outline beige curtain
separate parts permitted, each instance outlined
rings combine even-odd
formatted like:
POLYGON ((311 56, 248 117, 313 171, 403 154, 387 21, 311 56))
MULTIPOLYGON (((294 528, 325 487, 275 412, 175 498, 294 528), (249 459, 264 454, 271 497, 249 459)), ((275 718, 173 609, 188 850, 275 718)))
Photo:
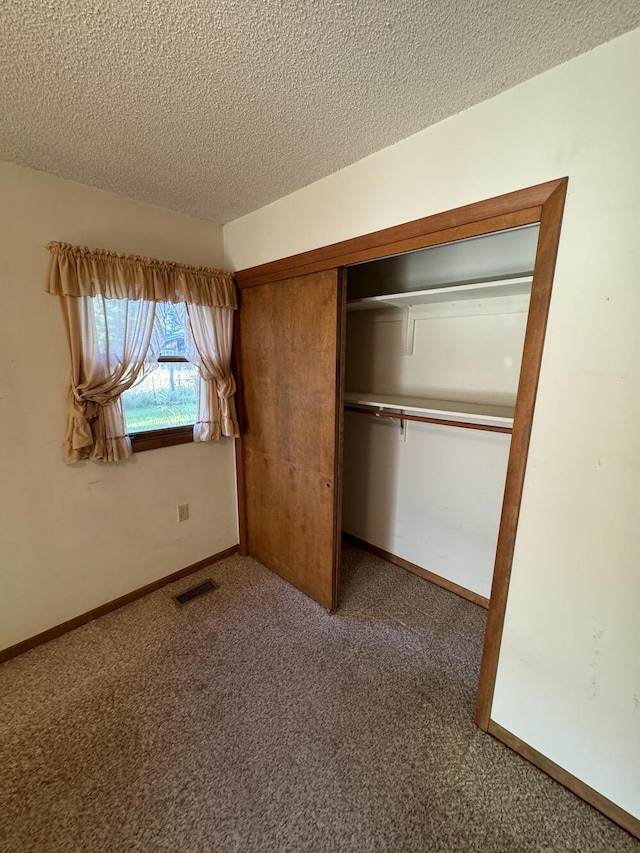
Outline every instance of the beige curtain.
POLYGON ((194 441, 218 440, 222 436, 238 436, 239 432, 234 398, 236 386, 231 370, 233 311, 227 308, 193 305, 175 306, 187 332, 187 359, 199 367, 200 379, 198 406, 198 418, 194 428, 194 441))
POLYGON ((123 299, 206 305, 235 309, 237 305, 233 274, 214 269, 171 263, 138 256, 123 255, 101 250, 93 250, 64 243, 52 242, 46 246, 50 253, 50 260, 47 291, 54 295, 75 297, 100 295, 108 299, 123 299))
POLYGON ((124 415, 120 395, 133 384, 145 368, 155 362, 162 343, 162 329, 155 322, 155 303, 144 300, 107 300, 101 296, 63 297, 62 302, 71 356, 71 373, 67 425, 63 449, 64 462, 71 464, 84 459, 101 460, 109 462, 122 460, 131 455, 131 445, 125 429, 124 415))
POLYGON ((186 318, 185 326, 191 339, 192 359, 199 367, 201 378, 198 422, 194 430, 194 441, 207 441, 225 435, 238 435, 234 401, 235 383, 230 367, 233 311, 237 305, 233 274, 222 271, 73 246, 65 243, 52 242, 47 245, 50 255, 47 292, 61 297, 72 363, 67 427, 64 444, 64 458, 69 464, 84 459, 118 461, 131 455, 130 441, 126 433, 121 394, 156 363, 162 343, 161 326, 156 322, 157 304, 173 302, 186 318))

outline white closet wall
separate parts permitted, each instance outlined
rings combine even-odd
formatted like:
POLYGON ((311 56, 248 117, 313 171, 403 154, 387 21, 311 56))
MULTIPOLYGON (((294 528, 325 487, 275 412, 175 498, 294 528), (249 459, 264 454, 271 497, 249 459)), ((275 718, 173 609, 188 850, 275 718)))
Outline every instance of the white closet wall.
POLYGON ((403 325, 400 311, 348 312, 345 388, 355 391, 369 390, 382 394, 430 397, 443 400, 490 403, 513 407, 517 389, 528 307, 528 297, 512 299, 495 297, 481 308, 491 314, 476 314, 476 305, 453 303, 421 308, 415 319, 414 355, 402 355, 403 325))
MULTIPOLYGON (((489 598, 510 443, 510 435, 406 420, 404 440, 398 422, 348 410, 345 417, 342 530, 484 597, 489 598)), ((414 397, 511 407, 515 404, 528 307, 528 296, 519 294, 418 305, 411 310, 415 323, 413 355, 402 354, 405 332, 402 310, 386 307, 348 312, 345 385, 347 400, 356 392, 414 397)), ((401 292, 407 270, 411 271, 411 288, 474 278, 522 273, 533 269, 538 228, 529 228, 415 253, 411 255, 359 267, 349 285, 349 296, 365 297, 368 266, 374 293, 401 292)))
POLYGON ((485 597, 489 597, 510 437, 493 433, 475 432, 463 435, 461 430, 429 424, 408 423, 406 443, 398 442, 398 428, 390 422, 348 412, 345 417, 343 527, 345 531, 485 597))

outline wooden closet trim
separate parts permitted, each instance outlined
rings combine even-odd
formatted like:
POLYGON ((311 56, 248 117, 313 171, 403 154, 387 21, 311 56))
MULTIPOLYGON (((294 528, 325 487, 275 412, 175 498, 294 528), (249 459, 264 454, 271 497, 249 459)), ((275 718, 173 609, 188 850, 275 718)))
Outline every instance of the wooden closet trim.
POLYGON ((542 206, 539 234, 516 404, 495 564, 476 705, 475 719, 480 728, 487 732, 489 726, 514 552, 540 369, 568 179, 559 181, 542 206))
MULTIPOLYGON (((337 256, 325 258, 316 256, 316 249, 306 254, 310 259, 292 267, 283 268, 275 267, 249 279, 245 279, 242 272, 235 274, 239 288, 243 289, 248 287, 270 283, 288 278, 371 260, 474 237, 482 234, 535 223, 540 219, 541 205, 489 219, 434 231, 425 232, 416 236, 392 240, 362 249, 349 248, 350 241, 335 246, 344 247, 337 256), (483 230, 488 224, 488 231, 483 230)), ((378 232, 383 240, 388 240, 383 232, 378 232)), ((401 231, 405 226, 397 226, 401 231)), ((284 259, 288 263, 293 259, 284 259)), ((266 268, 273 266, 267 263, 266 268)), ((362 238, 356 238, 355 243, 362 238)))
MULTIPOLYGON (((475 718, 479 727, 487 732, 496 727, 490 718, 522 495, 533 416, 568 178, 565 177, 483 201, 240 271, 234 275, 240 289, 309 273, 364 261, 539 222, 540 228, 507 474, 477 699, 475 718)), ((545 769, 531 753, 524 753, 515 738, 509 745, 522 755, 545 769)), ((584 797, 579 788, 573 787, 574 792, 584 797)), ((240 505, 241 519, 245 509, 240 505)))
POLYGON ((514 227, 540 222, 542 206, 565 179, 559 179, 423 218, 239 271, 235 273, 235 280, 240 289, 314 272, 418 249, 514 227))

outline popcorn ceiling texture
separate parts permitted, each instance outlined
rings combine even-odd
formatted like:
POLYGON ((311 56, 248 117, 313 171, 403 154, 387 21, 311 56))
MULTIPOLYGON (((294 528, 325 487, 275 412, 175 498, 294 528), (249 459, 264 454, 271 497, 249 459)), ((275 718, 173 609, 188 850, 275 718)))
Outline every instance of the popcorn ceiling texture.
POLYGON ((217 0, 93 0, 26 0, 5 5, 0 15, 0 59, 3 83, 0 93, 0 158, 222 224, 241 216, 639 25, 640 5, 636 0, 535 0, 401 0, 389 4, 388 0, 217 0))

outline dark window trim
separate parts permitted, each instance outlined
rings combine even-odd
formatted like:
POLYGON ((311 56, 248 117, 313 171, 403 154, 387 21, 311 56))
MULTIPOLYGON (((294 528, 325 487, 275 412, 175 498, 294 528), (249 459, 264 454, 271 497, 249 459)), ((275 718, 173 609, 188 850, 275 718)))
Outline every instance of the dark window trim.
POLYGON ((175 445, 193 442, 193 424, 189 425, 163 429, 159 429, 130 434, 132 449, 134 453, 175 445))
MULTIPOLYGON (((134 453, 175 445, 193 442, 193 424, 189 425, 152 430, 130 434, 132 449, 134 453)), ((158 356, 157 363, 189 363, 185 357, 179 356, 158 356)))

